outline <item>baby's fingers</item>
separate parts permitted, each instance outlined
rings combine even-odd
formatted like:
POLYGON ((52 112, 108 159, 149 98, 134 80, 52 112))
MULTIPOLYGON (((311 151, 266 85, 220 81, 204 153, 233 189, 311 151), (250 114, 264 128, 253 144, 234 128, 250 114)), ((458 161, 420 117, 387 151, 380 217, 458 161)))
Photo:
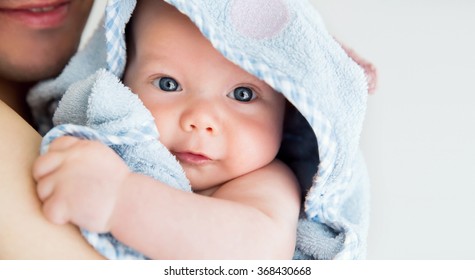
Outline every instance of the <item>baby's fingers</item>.
POLYGON ((62 151, 70 148, 75 144, 80 141, 82 140, 80 139, 75 137, 69 136, 63 136, 54 140, 49 146, 48 151, 52 152, 55 151, 62 151))
POLYGON ((46 176, 39 180, 36 187, 38 198, 43 202, 51 196, 54 190, 55 184, 56 181, 54 176, 46 176))
POLYGON ((57 197, 53 195, 53 196, 45 201, 43 205, 43 212, 46 218, 51 222, 55 224, 63 224, 67 223, 70 219, 68 211, 67 202, 64 200, 57 197))
POLYGON ((38 183, 43 177, 48 175, 57 169, 62 163, 64 159, 64 155, 60 153, 56 152, 49 152, 37 158, 33 166, 33 177, 38 183))

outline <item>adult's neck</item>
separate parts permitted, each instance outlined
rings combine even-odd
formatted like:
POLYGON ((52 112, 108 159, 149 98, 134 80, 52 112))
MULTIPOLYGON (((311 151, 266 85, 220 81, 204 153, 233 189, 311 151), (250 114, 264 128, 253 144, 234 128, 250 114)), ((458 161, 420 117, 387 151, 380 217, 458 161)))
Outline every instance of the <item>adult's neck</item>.
POLYGON ((26 121, 32 125, 32 119, 31 112, 28 105, 26 101, 26 96, 28 91, 35 83, 26 83, 14 82, 6 80, 0 78, 0 100, 4 103, 10 107, 26 121))

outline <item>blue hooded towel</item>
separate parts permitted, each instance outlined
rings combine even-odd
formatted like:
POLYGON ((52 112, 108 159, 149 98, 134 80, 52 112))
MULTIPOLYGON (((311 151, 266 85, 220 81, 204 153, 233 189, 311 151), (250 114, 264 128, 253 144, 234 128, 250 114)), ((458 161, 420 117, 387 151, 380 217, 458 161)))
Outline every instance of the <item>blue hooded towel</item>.
MULTIPOLYGON (((359 140, 366 108, 367 84, 363 70, 350 58, 328 32, 314 7, 307 0, 165 0, 191 19, 203 34, 221 54, 240 67, 264 81, 286 97, 289 102, 284 128, 284 137, 278 157, 288 164, 298 177, 304 200, 297 230, 297 241, 294 259, 357 259, 365 257, 369 212, 369 181, 359 147, 359 140)), ((126 62, 125 28, 137 2, 133 0, 109 0, 103 26, 97 29, 89 44, 76 55, 58 78, 38 84, 29 95, 28 101, 43 133, 52 127, 51 114, 55 111, 53 122, 58 126, 45 136, 42 146, 43 152, 54 138, 64 135, 74 135, 82 138, 99 140, 112 147, 127 163, 133 171, 146 174, 184 191, 191 191, 188 181, 178 163, 159 141, 159 133, 155 128, 152 116, 134 94, 120 82, 126 62), (55 101, 61 99, 57 111, 55 101)), ((143 259, 147 257, 122 244, 109 234, 95 234, 83 230, 84 237, 103 255, 112 259, 143 259)))

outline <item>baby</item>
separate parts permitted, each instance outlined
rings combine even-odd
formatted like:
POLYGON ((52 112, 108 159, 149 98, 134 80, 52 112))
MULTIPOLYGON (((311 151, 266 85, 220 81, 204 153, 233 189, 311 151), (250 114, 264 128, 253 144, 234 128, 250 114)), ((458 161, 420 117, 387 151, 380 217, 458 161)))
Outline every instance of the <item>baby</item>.
POLYGON ((289 259, 294 255, 297 223, 300 207, 300 192, 297 180, 291 170, 276 157, 282 140, 284 115, 286 104, 285 98, 264 82, 243 70, 222 56, 199 31, 191 21, 173 7, 160 0, 140 0, 134 12, 128 40, 128 60, 123 81, 140 99, 153 116, 163 144, 180 161, 194 193, 179 191, 147 176, 131 172, 122 159, 106 146, 98 142, 68 137, 59 138, 51 144, 47 153, 38 158, 34 167, 38 195, 43 202, 45 215, 52 221, 59 224, 69 222, 93 232, 109 232, 120 241, 153 259, 239 259, 244 258, 289 259))

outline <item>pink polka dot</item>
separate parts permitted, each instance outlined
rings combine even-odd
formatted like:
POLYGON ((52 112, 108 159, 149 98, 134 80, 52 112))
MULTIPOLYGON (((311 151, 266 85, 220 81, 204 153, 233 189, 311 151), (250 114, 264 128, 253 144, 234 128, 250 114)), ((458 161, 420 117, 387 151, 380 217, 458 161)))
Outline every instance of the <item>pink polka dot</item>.
POLYGON ((289 18, 289 12, 285 2, 282 0, 234 0, 231 4, 230 15, 233 26, 241 35, 255 39, 264 39, 276 36, 285 26, 289 18))

